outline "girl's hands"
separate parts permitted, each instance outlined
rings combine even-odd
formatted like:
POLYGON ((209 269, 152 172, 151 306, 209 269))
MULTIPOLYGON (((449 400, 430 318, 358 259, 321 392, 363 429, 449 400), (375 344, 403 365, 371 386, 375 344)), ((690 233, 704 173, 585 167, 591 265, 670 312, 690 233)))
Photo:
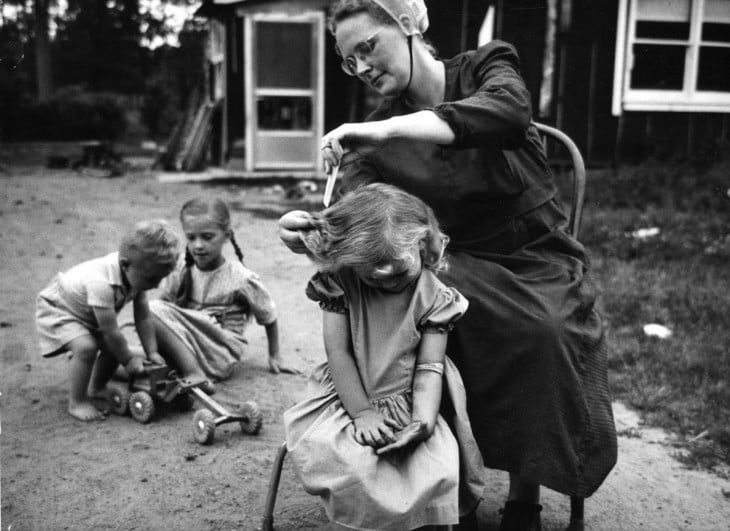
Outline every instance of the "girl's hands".
POLYGON ((313 229, 311 216, 305 211, 299 210, 295 210, 287 213, 280 218, 279 223, 279 234, 280 238, 287 247, 295 253, 304 254, 307 250, 300 237, 299 231, 304 230, 309 230, 313 229))
POLYGON ((275 354, 277 355, 270 356, 268 360, 269 366, 270 371, 275 374, 283 373, 294 374, 301 374, 301 370, 295 367, 284 364, 280 354, 275 354))
POLYGON ((389 139, 389 129, 387 125, 387 120, 380 121, 357 123, 346 123, 327 133, 321 140, 321 147, 325 172, 329 174, 334 166, 339 165, 342 157, 346 151, 362 145, 378 146, 383 144, 389 139))
POLYGON ((431 434, 426 423, 423 421, 414 420, 402 430, 396 433, 394 441, 377 449, 376 454, 380 455, 389 452, 402 449, 419 443, 429 438, 431 434))
POLYGON ((366 409, 353 418, 355 430, 355 440, 362 445, 367 445, 377 449, 385 446, 395 441, 394 431, 400 427, 397 422, 386 418, 380 413, 372 409, 366 409))

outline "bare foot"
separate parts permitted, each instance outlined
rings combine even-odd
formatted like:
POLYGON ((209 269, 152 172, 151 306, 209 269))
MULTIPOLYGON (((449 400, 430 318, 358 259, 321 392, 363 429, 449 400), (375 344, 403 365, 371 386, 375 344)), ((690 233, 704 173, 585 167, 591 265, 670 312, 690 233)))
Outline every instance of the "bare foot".
POLYGON ((105 387, 101 389, 94 389, 90 388, 88 394, 90 402, 104 415, 109 414, 113 400, 112 391, 105 387))
POLYGON ((68 411, 72 416, 80 420, 85 421, 104 420, 105 416, 103 412, 95 407, 93 403, 89 402, 70 402, 69 404, 68 411))

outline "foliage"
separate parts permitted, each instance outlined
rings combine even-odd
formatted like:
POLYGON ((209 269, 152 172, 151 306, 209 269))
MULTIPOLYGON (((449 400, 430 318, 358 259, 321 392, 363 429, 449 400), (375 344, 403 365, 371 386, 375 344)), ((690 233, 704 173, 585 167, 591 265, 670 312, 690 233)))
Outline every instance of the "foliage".
MULTIPOLYGON (((140 0, 113 0, 102 2, 68 0, 66 10, 52 9, 55 34, 50 46, 53 84, 62 93, 46 103, 35 102, 36 82, 35 14, 32 9, 33 3, 14 1, 21 8, 13 18, 0 20, 0 139, 42 140, 75 138, 79 135, 78 128, 90 123, 92 129, 83 137, 100 136, 108 137, 110 133, 100 125, 108 120, 116 127, 123 125, 114 116, 106 116, 98 104, 104 101, 110 105, 109 113, 115 114, 117 95, 125 95, 126 122, 137 123, 140 116, 150 135, 157 139, 166 138, 181 115, 191 88, 200 83, 203 76, 203 46, 206 28, 198 22, 188 21, 179 36, 180 47, 161 46, 153 50, 143 45, 173 32, 160 9, 140 8, 140 0), (73 117, 67 128, 56 120, 58 116, 67 114, 65 108, 79 107, 86 115, 73 117), (70 86, 88 94, 83 97, 64 94, 70 86), (43 116, 46 111, 57 115, 43 116), (95 99, 89 93, 100 93, 95 99)), ((161 4, 193 5, 193 0, 162 0, 161 4)))
POLYGON ((111 93, 90 93, 78 87, 70 87, 56 92, 50 100, 43 102, 26 99, 19 105, 5 109, 0 116, 0 124, 1 140, 6 141, 33 140, 68 140, 97 139, 112 140, 120 138, 125 132, 127 125, 124 100, 121 96, 111 93))
POLYGON ((602 307, 607 324, 611 350, 609 362, 614 396, 643 411, 646 422, 673 430, 682 435, 683 461, 711 468, 730 465, 730 301, 730 270, 727 266, 730 256, 730 162, 726 158, 703 171, 688 164, 671 166, 648 163, 638 167, 620 169, 614 176, 589 177, 582 239, 592 253, 593 270, 602 289, 602 307), (674 332, 670 338, 662 340, 644 335, 643 324, 660 323, 674 332), (638 236, 637 228, 658 227, 658 235, 643 238, 638 236))

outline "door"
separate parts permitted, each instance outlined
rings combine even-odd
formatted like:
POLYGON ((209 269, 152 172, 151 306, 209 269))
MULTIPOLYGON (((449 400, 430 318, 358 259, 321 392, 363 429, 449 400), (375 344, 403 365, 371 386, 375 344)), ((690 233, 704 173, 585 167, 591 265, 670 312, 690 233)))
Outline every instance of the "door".
POLYGON ((247 171, 268 170, 302 170, 317 171, 321 166, 319 143, 323 130, 324 13, 309 12, 302 14, 262 14, 246 17, 245 69, 246 167, 247 171))

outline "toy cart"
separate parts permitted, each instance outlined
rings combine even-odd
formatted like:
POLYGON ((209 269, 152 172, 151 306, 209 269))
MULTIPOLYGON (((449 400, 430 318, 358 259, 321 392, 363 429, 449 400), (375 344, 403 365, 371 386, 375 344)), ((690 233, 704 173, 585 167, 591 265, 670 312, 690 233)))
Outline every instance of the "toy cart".
POLYGON ((142 423, 147 423, 153 418, 156 408, 156 402, 169 404, 179 411, 191 410, 196 400, 204 407, 195 412, 193 418, 195 440, 201 444, 209 444, 213 442, 216 425, 232 422, 239 422, 242 432, 248 434, 257 434, 260 430, 263 418, 262 413, 255 402, 249 401, 235 407, 235 411, 230 411, 206 394, 200 387, 205 382, 205 378, 195 379, 180 378, 175 371, 164 365, 148 365, 146 369, 147 374, 130 380, 128 387, 110 384, 112 409, 116 414, 123 415, 129 412, 134 419, 142 423))

